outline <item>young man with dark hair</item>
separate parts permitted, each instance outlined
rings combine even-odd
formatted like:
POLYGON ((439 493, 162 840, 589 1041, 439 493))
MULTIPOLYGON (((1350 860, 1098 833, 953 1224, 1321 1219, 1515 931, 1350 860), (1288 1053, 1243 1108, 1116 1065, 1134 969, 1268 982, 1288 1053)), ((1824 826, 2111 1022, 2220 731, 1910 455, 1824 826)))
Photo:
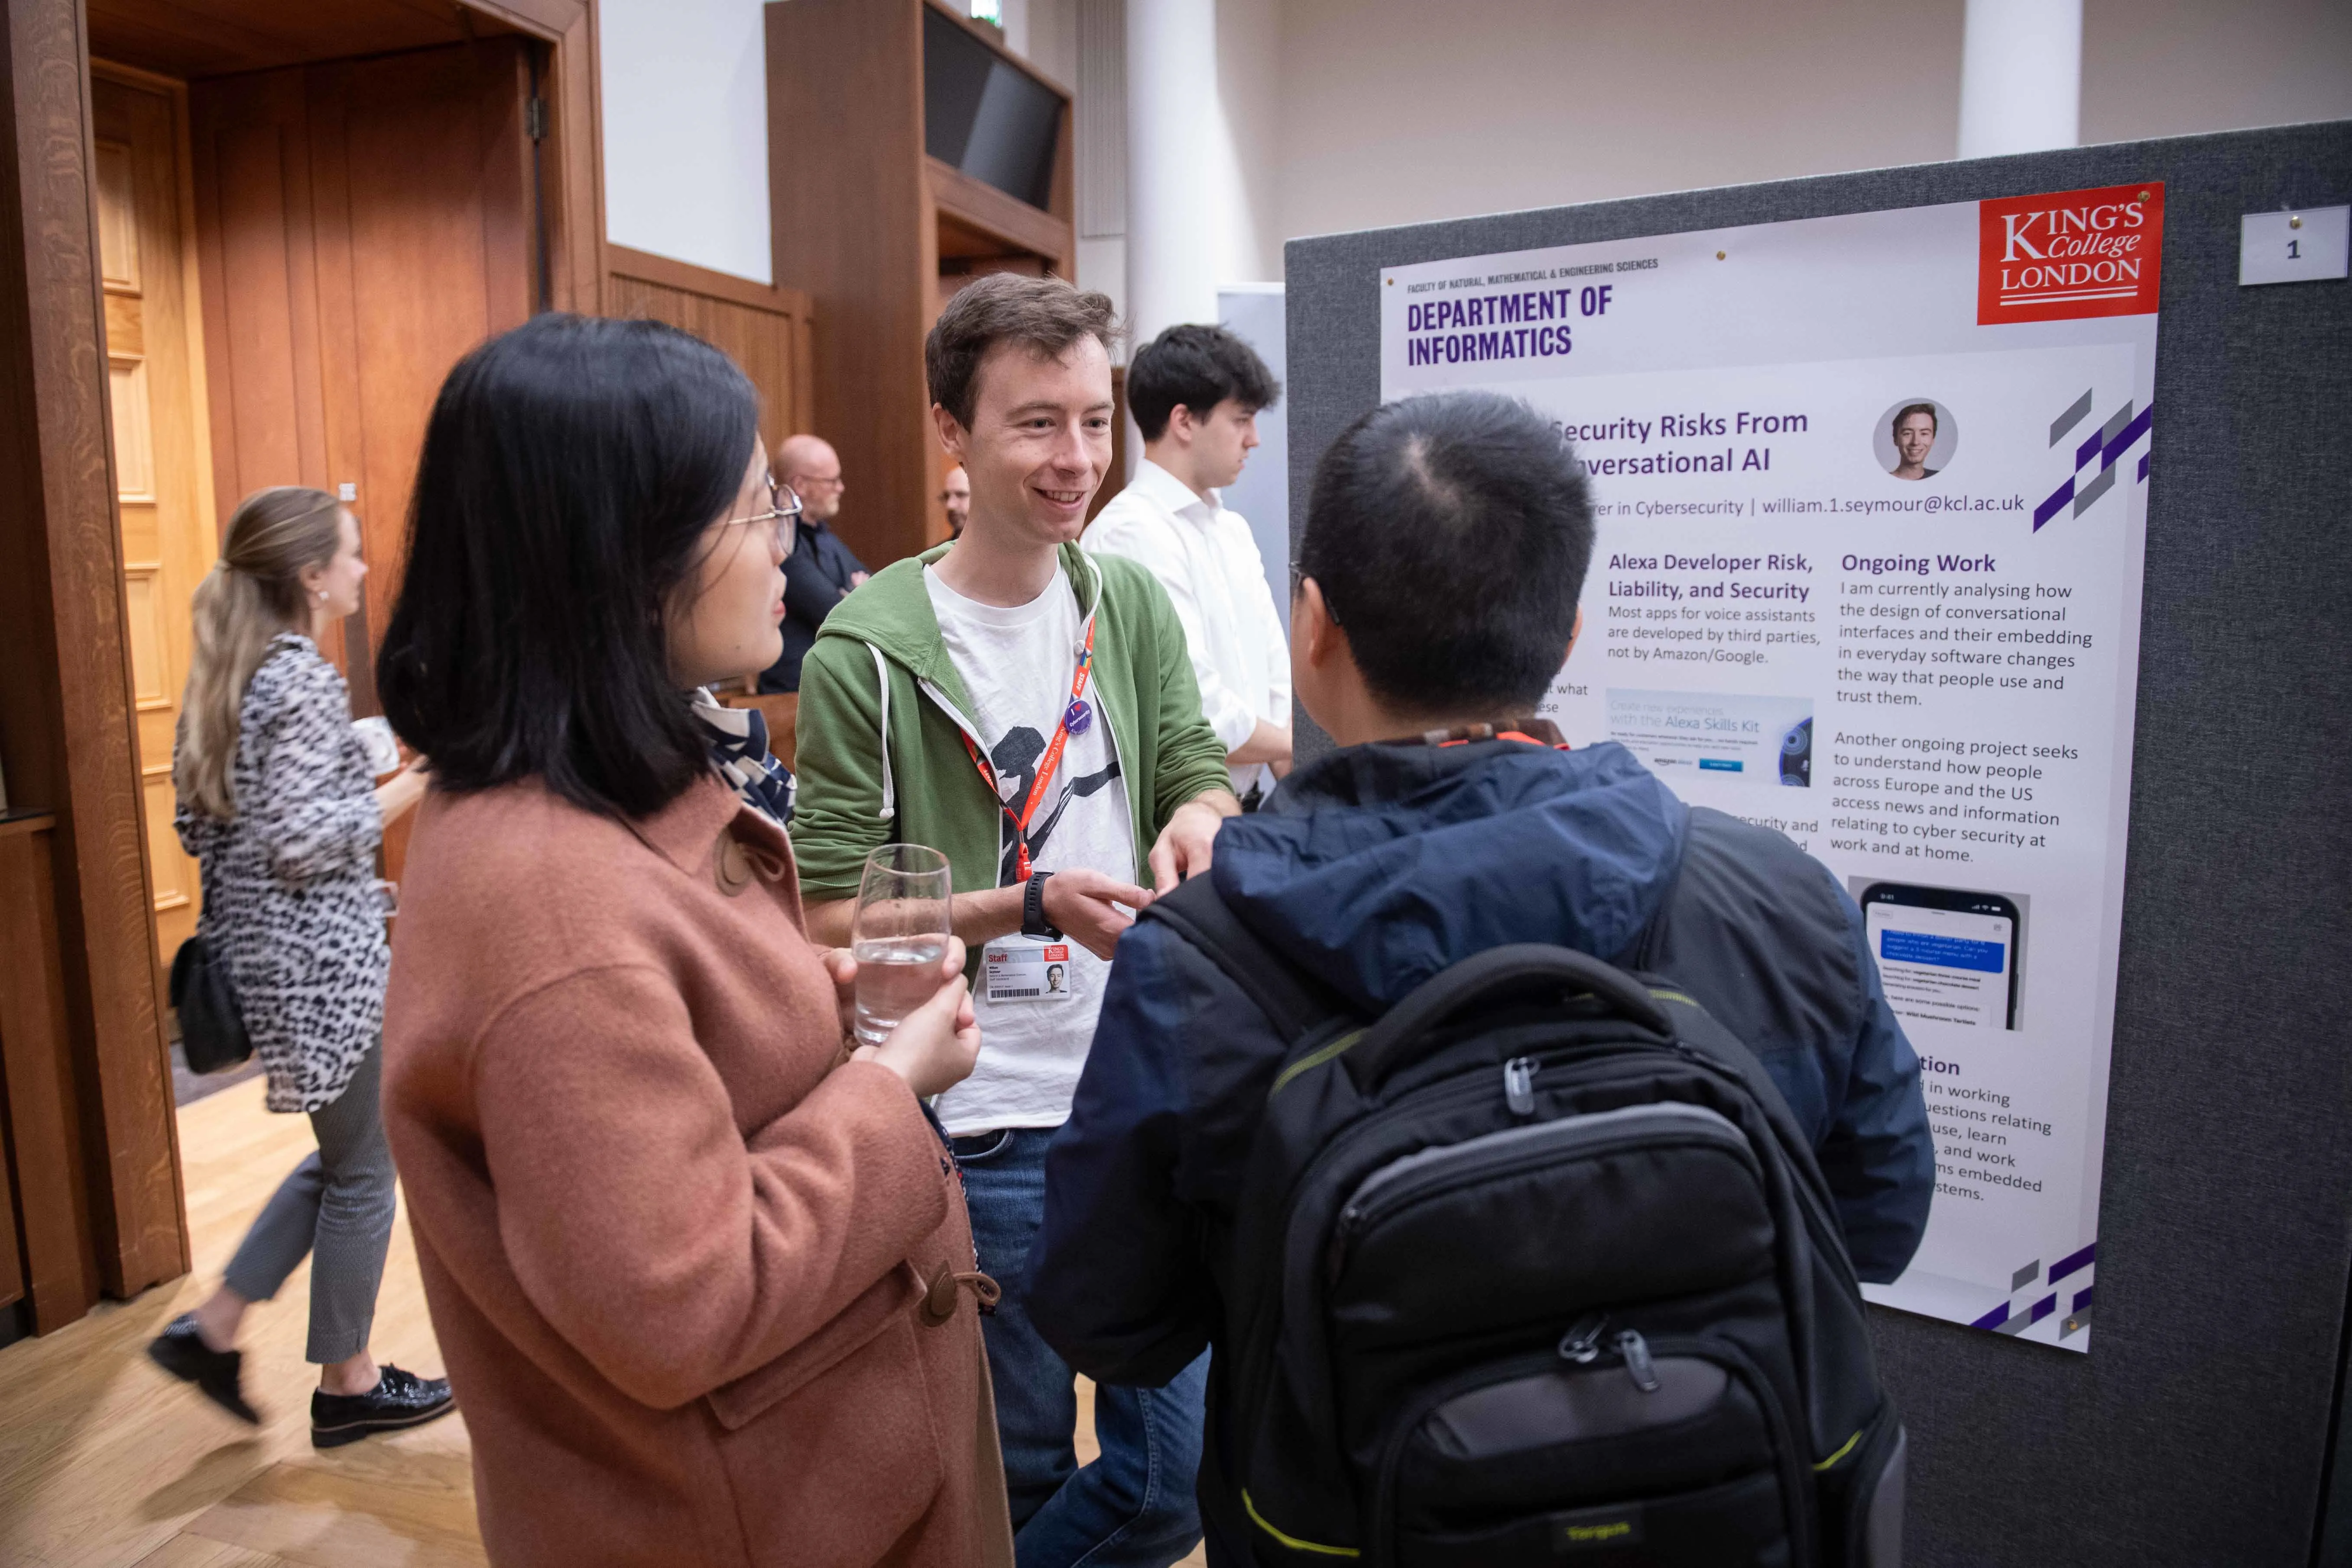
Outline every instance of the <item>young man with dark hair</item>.
POLYGON ((812 939, 848 945, 865 857, 886 841, 922 843, 946 853, 953 872, 952 928, 976 956, 976 1009, 984 1041, 976 1070, 935 1105, 963 1174, 981 1268, 1003 1288, 985 1329, 1021 1563, 1169 1568, 1199 1539, 1193 1499, 1206 1365, 1170 1369, 1162 1388, 1101 1390, 1095 1405, 1100 1459, 1076 1467, 1073 1373, 1029 1324, 1026 1259, 1042 1216, 1044 1150, 1066 1114, 1103 998, 1115 942, 1153 894, 1207 867, 1216 827, 1234 811, 1219 742, 1203 720, 1180 622, 1150 574, 1123 559, 1093 560, 1076 542, 1111 453, 1110 301, 1062 282, 998 274, 969 285, 944 310, 925 347, 935 430, 971 480, 971 510, 961 539, 886 568, 829 616, 805 664, 799 718, 795 858, 812 939))
POLYGON ((1922 401, 1901 408, 1892 421, 1891 432, 1898 460, 1891 474, 1897 479, 1916 481, 1934 477, 1939 471, 1924 467, 1937 438, 1939 424, 1935 405, 1922 401))
POLYGON ((1225 746, 1234 790, 1252 806, 1290 762, 1290 684, 1285 636, 1250 526, 1241 515, 1223 507, 1219 490, 1235 480, 1258 441, 1255 416, 1276 399, 1280 387, 1250 345, 1221 327, 1179 324, 1135 353, 1127 372, 1128 402, 1145 441, 1145 456, 1129 485, 1107 504, 1086 534, 1086 548, 1098 556, 1123 556, 1142 565, 1160 582, 1183 625, 1206 720, 1225 746))
MULTIPOLYGON (((1318 468, 1293 602, 1293 676, 1301 702, 1339 748, 1296 772, 1265 811, 1224 826, 1210 877, 1228 909, 1263 942, 1357 1014, 1374 1016, 1445 967, 1505 943, 1549 942, 1614 961, 1638 948, 1758 1054, 1812 1141, 1860 1278, 1891 1280, 1913 1256, 1927 1219, 1935 1170, 1916 1058, 1884 998, 1856 907, 1831 873, 1780 834, 1683 804, 1617 743, 1565 751, 1533 710, 1573 644, 1594 531, 1584 476, 1554 429, 1523 405, 1491 394, 1455 394, 1386 405, 1343 432, 1318 468)), ((1073 1365, 1105 1384, 1152 1384, 1236 1333, 1218 1295, 1254 1136, 1285 1052, 1282 1036, 1229 977, 1169 924, 1148 921, 1127 937, 1070 1118, 1047 1157, 1045 1225, 1030 1276, 1034 1321, 1073 1365)), ((1220 1460, 1235 1368, 1215 1358, 1200 1494, 1213 1565, 1303 1560, 1263 1533, 1220 1460)))

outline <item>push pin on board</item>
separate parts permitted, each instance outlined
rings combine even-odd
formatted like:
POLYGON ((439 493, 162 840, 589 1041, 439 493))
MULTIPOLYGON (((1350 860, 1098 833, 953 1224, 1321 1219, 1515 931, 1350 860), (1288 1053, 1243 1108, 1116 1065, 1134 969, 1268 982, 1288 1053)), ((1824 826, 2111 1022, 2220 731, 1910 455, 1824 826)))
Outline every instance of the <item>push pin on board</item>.
POLYGON ((1727 259, 1727 251, 1719 250, 1716 254, 1718 261, 1727 259))

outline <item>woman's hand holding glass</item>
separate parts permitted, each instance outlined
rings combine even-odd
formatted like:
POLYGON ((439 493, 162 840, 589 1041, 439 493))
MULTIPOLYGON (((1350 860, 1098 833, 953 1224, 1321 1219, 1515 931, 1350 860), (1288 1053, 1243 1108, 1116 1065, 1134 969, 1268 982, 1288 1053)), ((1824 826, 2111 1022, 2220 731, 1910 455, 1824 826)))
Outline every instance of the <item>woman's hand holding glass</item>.
MULTIPOLYGON (((877 1061, 898 1073, 919 1097, 929 1099, 966 1079, 975 1065, 981 1039, 970 993, 962 976, 966 949, 961 940, 950 936, 940 963, 938 989, 924 1002, 905 1015, 881 1044, 858 1046, 850 1059, 877 1061)), ((845 1028, 854 1019, 856 965, 849 952, 834 949, 825 957, 841 1003, 845 1028)))

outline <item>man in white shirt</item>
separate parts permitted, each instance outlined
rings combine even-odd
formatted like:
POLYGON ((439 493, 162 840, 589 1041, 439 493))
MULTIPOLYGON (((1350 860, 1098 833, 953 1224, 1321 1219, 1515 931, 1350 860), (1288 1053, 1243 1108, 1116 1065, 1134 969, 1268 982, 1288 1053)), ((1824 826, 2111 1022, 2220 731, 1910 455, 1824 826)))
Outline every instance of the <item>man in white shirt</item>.
POLYGON ((1235 480, 1258 441, 1255 416, 1279 397, 1279 384, 1249 345, 1221 327, 1188 324, 1170 328, 1134 353, 1127 373, 1127 402, 1145 439, 1145 458, 1129 486, 1106 505, 1083 537, 1090 553, 1127 557, 1145 566, 1164 587, 1183 626, 1206 721, 1226 749, 1234 792, 1250 810, 1288 769, 1292 753, 1288 648, 1259 552, 1246 520, 1222 506, 1219 490, 1235 480))

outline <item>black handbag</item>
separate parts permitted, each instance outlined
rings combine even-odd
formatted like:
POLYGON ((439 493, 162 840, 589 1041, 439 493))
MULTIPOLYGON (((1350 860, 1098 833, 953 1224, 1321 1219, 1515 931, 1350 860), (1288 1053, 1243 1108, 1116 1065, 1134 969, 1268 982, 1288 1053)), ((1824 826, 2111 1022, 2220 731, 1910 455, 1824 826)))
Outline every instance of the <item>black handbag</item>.
POLYGON ((205 940, 199 934, 184 942, 173 957, 168 994, 180 1021, 183 1047, 189 1069, 200 1075, 221 1071, 247 1060, 254 1052, 226 962, 212 952, 205 940))

